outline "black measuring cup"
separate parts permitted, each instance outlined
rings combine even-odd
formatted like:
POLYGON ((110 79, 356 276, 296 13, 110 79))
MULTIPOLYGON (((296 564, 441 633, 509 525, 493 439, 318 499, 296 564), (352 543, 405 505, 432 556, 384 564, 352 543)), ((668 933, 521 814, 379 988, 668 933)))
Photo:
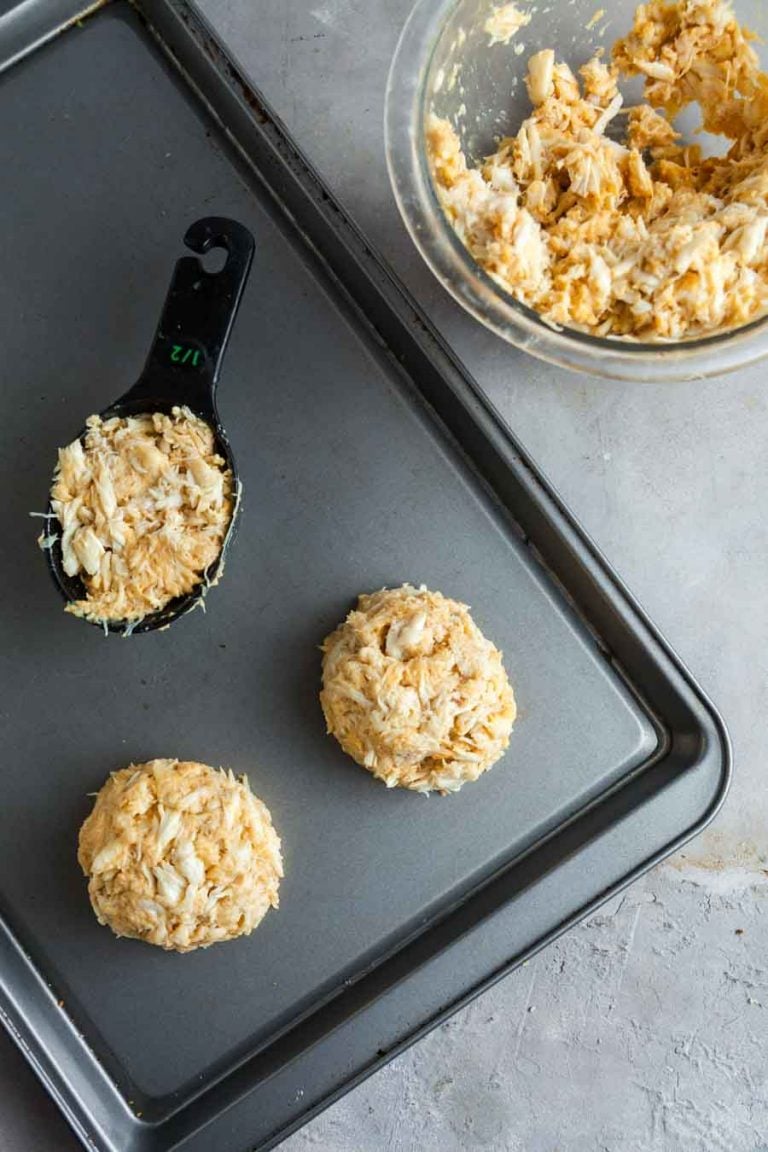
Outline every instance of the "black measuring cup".
MULTIPOLYGON (((222 217, 207 217, 194 222, 184 237, 184 245, 199 256, 184 256, 177 262, 149 356, 139 379, 125 394, 99 414, 104 419, 160 412, 169 415, 174 407, 186 407, 213 429, 217 453, 224 459, 233 476, 234 510, 220 553, 193 590, 133 624, 124 621, 90 622, 108 631, 142 633, 165 628, 200 603, 207 590, 220 576, 234 531, 240 497, 240 484, 233 453, 217 412, 216 391, 221 365, 253 259, 254 239, 241 223, 222 217), (215 249, 224 249, 227 259, 219 271, 208 273, 199 257, 215 249)), ((47 550, 50 569, 57 585, 67 602, 87 599, 87 589, 79 576, 70 577, 64 570, 60 540, 56 539, 47 550)), ((48 524, 58 523, 49 503, 48 524)))

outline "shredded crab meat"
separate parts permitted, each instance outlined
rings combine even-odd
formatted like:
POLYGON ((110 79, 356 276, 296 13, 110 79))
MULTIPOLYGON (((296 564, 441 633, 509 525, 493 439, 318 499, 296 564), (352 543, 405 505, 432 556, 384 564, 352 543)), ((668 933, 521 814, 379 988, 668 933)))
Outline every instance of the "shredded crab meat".
POLYGON ((170 416, 158 413, 104 420, 94 415, 87 422, 84 443, 78 440, 60 450, 51 493, 51 508, 60 525, 62 560, 66 575, 82 577, 87 597, 67 605, 67 611, 96 622, 137 622, 201 585, 223 548, 235 507, 232 473, 217 452, 212 428, 185 408, 174 408, 170 416))
POLYGON ((89 896, 99 922, 110 926, 117 935, 137 938, 169 950, 185 952, 252 932, 270 908, 278 907, 278 887, 283 874, 280 842, 266 806, 252 793, 246 779, 194 762, 160 759, 114 772, 97 795, 93 810, 80 829, 78 860, 89 881, 89 896))
POLYGON ((430 115, 427 125, 427 143, 436 187, 445 213, 474 258, 500 286, 553 323, 602 336, 651 341, 679 341, 738 327, 768 312, 768 75, 760 71, 750 32, 740 26, 726 0, 654 0, 637 8, 631 33, 614 45, 611 64, 596 56, 576 75, 547 48, 529 60, 527 84, 533 111, 514 136, 502 139, 496 152, 477 167, 468 166, 456 131, 449 121, 430 115), (703 158, 700 146, 683 144, 671 121, 691 103, 700 106, 704 131, 725 137, 731 145, 723 156, 703 158), (646 102, 626 109, 617 85, 621 76, 643 76, 646 102))
POLYGON ((423 792, 455 792, 467 781, 475 780, 501 757, 508 744, 516 712, 514 697, 498 649, 479 631, 466 606, 427 589, 408 586, 360 596, 356 608, 324 643, 322 705, 328 728, 348 754, 389 787, 400 786, 423 792))
POLYGON ((507 45, 520 29, 531 23, 532 15, 523 11, 514 3, 508 3, 494 8, 484 25, 484 29, 490 37, 489 44, 492 46, 496 44, 507 45))

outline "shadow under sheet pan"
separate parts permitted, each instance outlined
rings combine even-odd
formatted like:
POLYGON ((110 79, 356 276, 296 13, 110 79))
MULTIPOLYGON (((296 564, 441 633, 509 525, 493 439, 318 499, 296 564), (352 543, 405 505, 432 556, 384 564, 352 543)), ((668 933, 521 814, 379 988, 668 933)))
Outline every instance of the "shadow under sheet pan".
POLYGON ((335 203, 261 99, 242 79, 191 7, 171 0, 114 1, 76 22, 77 5, 27 0, 0 19, 0 166, 2 186, 0 501, 0 703, 4 749, 0 844, 0 989, 5 1022, 87 1145, 105 1152, 234 1152, 270 1144, 702 827, 724 796, 729 770, 728 740, 717 715, 463 370, 335 203), (219 406, 241 469, 245 497, 225 577, 207 605, 163 633, 111 638, 64 614, 36 542, 31 510, 44 508, 55 450, 138 375, 187 225, 204 214, 233 216, 253 230, 257 255, 222 377, 219 406), (181 957, 113 936, 94 921, 76 859, 77 829, 109 770, 156 756, 191 758, 245 772, 273 813, 286 853, 280 906, 250 938, 181 957), (326 734, 318 703, 320 643, 364 590, 420 582, 469 603, 481 628, 502 648, 521 710, 507 755, 489 774, 451 798, 387 790, 347 758, 326 734))

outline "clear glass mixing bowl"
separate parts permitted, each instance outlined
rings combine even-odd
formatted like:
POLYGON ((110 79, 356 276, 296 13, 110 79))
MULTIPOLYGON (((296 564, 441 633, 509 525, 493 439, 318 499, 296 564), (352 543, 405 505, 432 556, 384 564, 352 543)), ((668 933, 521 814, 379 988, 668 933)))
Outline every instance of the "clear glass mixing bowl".
MULTIPOLYGON (((745 366, 768 356, 768 317, 731 332, 679 343, 642 343, 594 337, 574 330, 555 330, 498 286, 473 260, 444 216, 433 189, 425 147, 425 119, 431 111, 455 124, 470 163, 492 152, 497 136, 514 132, 531 110, 524 81, 530 54, 548 46, 576 69, 600 46, 607 48, 630 28, 638 0, 520 0, 519 8, 533 16, 530 24, 518 32, 509 45, 491 45, 484 25, 494 6, 490 0, 417 0, 399 41, 388 81, 385 129, 388 167, 398 206, 415 243, 436 276, 463 307, 507 341, 543 359, 594 375, 628 380, 669 381, 713 376, 745 366), (603 2, 606 6, 603 15, 587 27, 603 2)), ((734 8, 739 19, 768 42, 768 3, 764 0, 736 0, 734 8)), ((635 81, 621 88, 630 101, 638 99, 641 90, 635 81)), ((694 128, 698 119, 693 109, 677 127, 694 128)), ((756 46, 763 67, 768 69, 768 49, 759 42, 756 46)), ((719 152, 728 146, 721 140, 713 143, 719 152)))

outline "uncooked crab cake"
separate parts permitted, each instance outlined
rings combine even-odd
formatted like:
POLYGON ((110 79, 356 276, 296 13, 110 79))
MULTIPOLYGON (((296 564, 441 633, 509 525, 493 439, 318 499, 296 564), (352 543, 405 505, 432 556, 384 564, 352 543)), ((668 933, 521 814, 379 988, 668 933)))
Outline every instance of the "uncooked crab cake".
POLYGON ((457 792, 466 781, 474 781, 500 758, 508 744, 516 712, 515 700, 499 651, 475 625, 467 606, 433 591, 408 585, 359 597, 357 607, 324 642, 322 704, 328 730, 355 761, 391 787, 400 786, 422 792, 457 792))
POLYGON ((94 807, 80 830, 78 860, 89 880, 88 891, 96 918, 119 936, 135 937, 168 950, 185 952, 250 933, 272 907, 278 907, 278 884, 283 874, 280 841, 266 806, 251 792, 247 779, 196 762, 160 759, 114 771, 97 795, 94 807))

